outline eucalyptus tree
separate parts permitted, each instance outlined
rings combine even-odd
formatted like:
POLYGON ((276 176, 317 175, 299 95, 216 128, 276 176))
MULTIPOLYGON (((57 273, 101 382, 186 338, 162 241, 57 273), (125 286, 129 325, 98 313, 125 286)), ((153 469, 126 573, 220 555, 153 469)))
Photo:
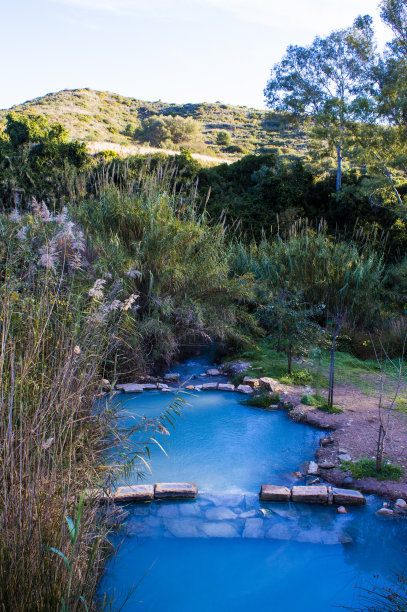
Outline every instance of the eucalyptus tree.
POLYGON ((311 45, 304 47, 293 45, 289 46, 282 60, 273 67, 270 78, 264 91, 267 105, 271 108, 289 113, 293 116, 311 118, 317 137, 327 143, 336 156, 336 190, 341 189, 343 157, 352 136, 349 126, 360 117, 360 112, 371 104, 372 82, 372 67, 375 56, 374 36, 371 16, 357 17, 352 27, 331 32, 326 38, 316 37, 311 45))

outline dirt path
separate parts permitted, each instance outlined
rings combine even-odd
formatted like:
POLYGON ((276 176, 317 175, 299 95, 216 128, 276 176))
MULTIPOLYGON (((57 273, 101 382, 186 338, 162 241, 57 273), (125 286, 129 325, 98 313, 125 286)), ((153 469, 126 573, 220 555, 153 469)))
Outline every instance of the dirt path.
MULTIPOLYGON (((352 460, 358 459, 364 456, 375 457, 379 423, 378 414, 378 397, 364 395, 359 389, 350 385, 338 385, 335 389, 335 403, 341 406, 343 414, 328 414, 314 408, 298 403, 290 412, 291 418, 324 429, 331 430, 331 435, 333 442, 317 450, 316 457, 319 463, 324 461, 338 463, 338 454, 343 453, 349 454, 352 460)), ((385 448, 385 458, 405 469, 404 477, 399 481, 378 481, 374 478, 366 478, 354 481, 354 486, 367 493, 376 493, 394 499, 398 497, 407 498, 407 416, 397 411, 392 411, 388 425, 385 448)), ((322 470, 323 479, 338 485, 342 484, 346 473, 336 468, 322 470)))
MULTIPOLYGON (((142 154, 164 153, 170 155, 179 155, 180 151, 171 150, 137 145, 126 145, 105 141, 98 142, 91 142, 87 143, 87 148, 90 154, 95 154, 104 150, 113 150, 121 157, 126 157, 131 155, 142 154)), ((218 165, 223 163, 230 164, 237 160, 195 153, 191 153, 191 156, 198 161, 211 165, 218 165)))

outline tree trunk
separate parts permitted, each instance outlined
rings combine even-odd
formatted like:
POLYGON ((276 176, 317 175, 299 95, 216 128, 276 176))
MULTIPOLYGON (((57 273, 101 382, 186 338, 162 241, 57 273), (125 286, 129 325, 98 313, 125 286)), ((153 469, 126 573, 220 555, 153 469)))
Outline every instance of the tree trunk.
POLYGON ((287 354, 288 360, 288 375, 291 375, 292 371, 292 356, 291 352, 288 352, 288 356, 287 354))
POLYGON ((334 378, 335 352, 336 338, 337 334, 334 334, 331 348, 330 363, 329 374, 328 397, 328 406, 331 410, 333 407, 333 400, 334 378))
POLYGON ((380 424, 377 444, 376 465, 376 469, 378 473, 380 473, 382 469, 382 464, 384 449, 384 442, 386 434, 386 431, 381 422, 380 424))
POLYGON ((337 144, 336 148, 337 158, 337 168, 336 187, 336 191, 338 191, 341 189, 342 179, 342 155, 341 146, 337 144))

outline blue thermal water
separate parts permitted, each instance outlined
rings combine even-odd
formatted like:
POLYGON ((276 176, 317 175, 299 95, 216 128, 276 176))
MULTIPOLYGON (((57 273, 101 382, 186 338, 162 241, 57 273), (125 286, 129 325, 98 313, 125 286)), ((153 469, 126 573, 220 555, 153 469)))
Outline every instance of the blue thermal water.
MULTIPOLYGON (((113 596, 118 607, 129 596, 124 610, 177 612, 196 611, 250 611, 260 607, 278 612, 325 612, 339 606, 357 606, 363 593, 360 587, 378 587, 394 579, 394 572, 404 569, 407 533, 404 521, 379 518, 374 514, 381 501, 371 495, 366 507, 349 509, 348 515, 338 515, 334 506, 316 506, 288 503, 262 503, 257 499, 261 483, 290 485, 297 481, 292 473, 304 461, 312 458, 321 433, 308 426, 291 422, 283 411, 270 412, 240 405, 241 396, 236 393, 208 391, 184 396, 187 402, 168 437, 162 438, 167 455, 157 449, 152 455, 151 466, 152 474, 146 474, 145 482, 192 481, 198 485, 199 495, 195 501, 127 505, 129 515, 116 540, 122 542, 117 555, 109 563, 100 588, 101 595, 113 596)), ((124 420, 130 425, 139 415, 158 416, 173 399, 172 395, 153 391, 133 396, 123 395, 124 420)), ((175 368, 183 377, 203 371, 203 360, 175 368)))

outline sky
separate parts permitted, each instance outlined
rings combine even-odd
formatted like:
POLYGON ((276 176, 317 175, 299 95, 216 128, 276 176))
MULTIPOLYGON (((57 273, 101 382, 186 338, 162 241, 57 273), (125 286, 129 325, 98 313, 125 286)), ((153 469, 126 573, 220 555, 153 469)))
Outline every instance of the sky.
POLYGON ((376 0, 237 0, 0 0, 0 108, 7 108, 33 98, 64 89, 89 88, 113 92, 144 100, 181 103, 194 102, 220 102, 258 108, 265 108, 263 93, 272 65, 280 60, 288 44, 309 45, 316 35, 325 36, 332 30, 350 26, 358 14, 369 14, 373 16, 379 44, 383 45, 390 34, 380 21, 376 0))

